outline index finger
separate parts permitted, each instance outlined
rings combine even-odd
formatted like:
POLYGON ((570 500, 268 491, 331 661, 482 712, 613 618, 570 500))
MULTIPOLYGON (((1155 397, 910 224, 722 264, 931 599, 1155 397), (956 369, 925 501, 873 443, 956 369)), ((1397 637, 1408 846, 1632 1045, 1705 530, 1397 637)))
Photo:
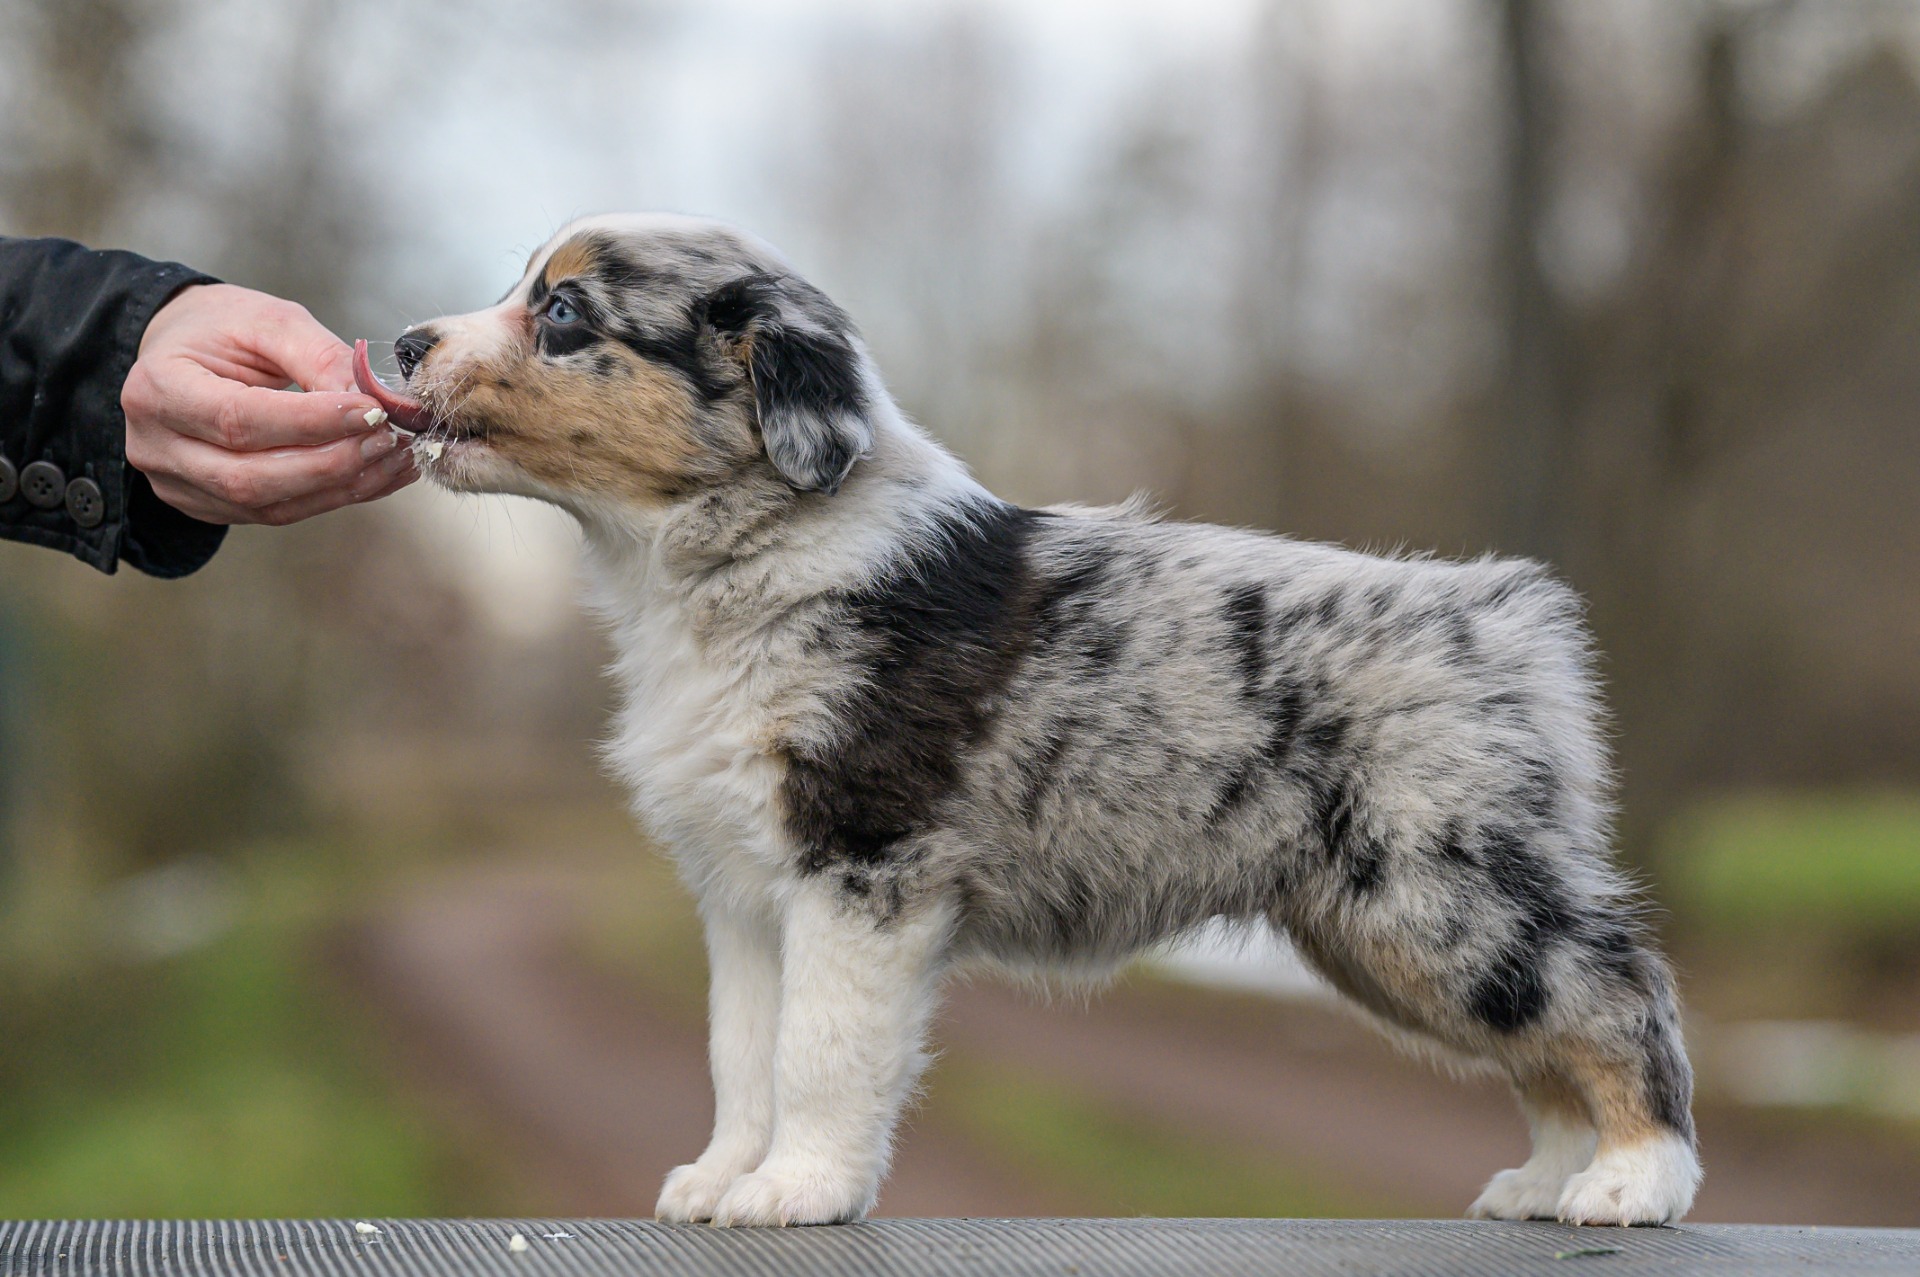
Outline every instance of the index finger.
POLYGON ((158 389, 157 413, 163 424, 179 433, 234 451, 251 451, 284 446, 311 446, 373 429, 367 414, 379 411, 376 401, 356 391, 296 391, 253 386, 225 379, 189 361, 183 361, 158 389))
POLYGON ((297 308, 280 323, 261 326, 249 335, 257 350, 274 363, 294 382, 310 391, 352 391, 354 387, 350 348, 302 309, 297 308))

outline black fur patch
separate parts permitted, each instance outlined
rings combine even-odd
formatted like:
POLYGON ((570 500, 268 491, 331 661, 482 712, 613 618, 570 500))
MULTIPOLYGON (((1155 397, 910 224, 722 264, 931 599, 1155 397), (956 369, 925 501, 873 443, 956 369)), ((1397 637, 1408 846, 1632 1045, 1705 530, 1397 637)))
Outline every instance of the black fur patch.
POLYGON ((1534 1022, 1545 1012, 1549 996, 1542 970, 1549 949, 1562 940, 1572 938, 1578 921, 1564 889, 1544 858, 1531 852, 1513 831, 1495 829, 1482 832, 1478 861, 1490 885, 1514 910, 1514 933, 1493 965, 1469 993, 1469 1005, 1474 1014, 1496 1031, 1514 1032, 1534 1022))
POLYGON ((1483 830, 1481 841, 1482 862, 1491 884, 1515 907, 1523 923, 1523 930, 1538 938, 1570 933, 1576 921, 1562 884, 1555 877, 1546 859, 1530 851, 1519 836, 1508 830, 1483 830))
POLYGON ((1326 718, 1295 738, 1299 741, 1316 740, 1314 747, 1302 750, 1288 765, 1288 771, 1305 785, 1309 796, 1311 820, 1327 864, 1344 872, 1347 891, 1356 896, 1372 895, 1383 880, 1389 855, 1386 845, 1366 831, 1359 807, 1361 794, 1352 776, 1352 761, 1338 754, 1347 732, 1347 720, 1337 715, 1326 718))
MULTIPOLYGON (((1085 615, 1087 609, 1087 598, 1099 598, 1099 588, 1105 580, 1112 565, 1112 555, 1103 548, 1097 551, 1082 548, 1070 567, 1038 584, 1033 604, 1036 622, 1044 633, 1054 631, 1085 615)), ((1041 511, 1035 517, 1047 517, 1041 511)))
POLYGON ((1351 762, 1343 750, 1350 727, 1347 717, 1331 712, 1302 723, 1313 707, 1313 695, 1297 684, 1281 680, 1270 707, 1267 752, 1274 764, 1305 790, 1313 825, 1330 860, 1338 857, 1351 817, 1351 799, 1347 776, 1351 762))
POLYGON ((833 334, 799 331, 781 326, 771 326, 756 335, 753 346, 752 365, 756 396, 764 415, 770 412, 785 411, 814 416, 863 413, 867 406, 852 347, 845 339, 833 334))
POLYGON ((1539 965, 1540 955, 1536 947, 1516 942, 1502 952, 1491 970, 1476 981, 1469 995, 1468 1005, 1473 1014, 1497 1032, 1515 1032, 1534 1022, 1544 1013, 1548 996, 1539 965))
POLYGON ((1626 988, 1643 997, 1652 993, 1663 982, 1656 961, 1640 942, 1638 925, 1621 911, 1605 910, 1587 922, 1584 939, 1590 953, 1590 963, 1595 970, 1610 977, 1626 988))
POLYGON ((1561 776, 1549 763, 1536 759, 1528 759, 1520 765, 1520 777, 1515 796, 1531 818, 1543 825, 1551 823, 1557 814, 1564 786, 1561 776))
POLYGON ((594 263, 588 273, 589 278, 614 293, 659 286, 663 281, 662 275, 627 256, 622 250, 617 239, 613 237, 592 237, 595 248, 594 263))
POLYGON ((902 840, 930 827, 942 802, 958 783, 962 754, 990 727, 995 705, 1034 636, 1036 593, 1026 550, 1034 516, 1016 507, 994 503, 951 514, 936 529, 929 545, 894 565, 884 578, 846 599, 846 622, 866 648, 864 685, 839 711, 840 735, 833 747, 795 750, 783 785, 788 829, 802 848, 802 869, 811 874, 837 864, 886 862, 902 840))
MULTIPOLYGON (((1310 768, 1324 766, 1344 745, 1351 726, 1349 719, 1342 714, 1332 713, 1319 718, 1295 735, 1296 749, 1292 751, 1302 760, 1300 765, 1310 768)), ((1303 712, 1305 695, 1295 688, 1292 704, 1296 713, 1303 712)))
POLYGON ((1127 629, 1117 624, 1101 624, 1089 627, 1082 638, 1081 655, 1081 666, 1086 673, 1097 676, 1106 673, 1116 665, 1127 642, 1127 629))
MULTIPOLYGON (((1309 720, 1312 692, 1274 658, 1284 655, 1284 641, 1296 628, 1322 608, 1331 606, 1327 599, 1270 613, 1266 589, 1254 583, 1230 589, 1222 605, 1228 650, 1234 655, 1242 699, 1256 706, 1267 730, 1258 754, 1235 765, 1223 779, 1206 819, 1215 824, 1246 804, 1259 789, 1264 772, 1284 773, 1305 787, 1325 843, 1327 818, 1340 802, 1345 767, 1339 756, 1349 729, 1348 719, 1334 711, 1309 720)), ((1382 860, 1377 858, 1359 870, 1356 880, 1369 890, 1377 882, 1382 860)), ((1331 858, 1344 846, 1344 832, 1336 830, 1326 849, 1331 858)))
POLYGON ((549 358, 559 358, 578 353, 599 344, 604 338, 584 319, 563 326, 544 321, 537 321, 535 343, 540 354, 549 358))
POLYGON ((739 386, 737 378, 726 375, 724 364, 717 359, 710 359, 700 346, 695 331, 690 328, 677 329, 664 333, 643 332, 631 326, 622 326, 615 329, 616 338, 626 347, 650 362, 677 371, 705 402, 712 403, 734 392, 739 386))
POLYGON ((1376 839, 1364 838, 1348 848, 1345 855, 1348 888, 1354 895, 1365 896, 1372 895, 1380 884, 1384 876, 1387 853, 1385 846, 1376 839))
POLYGON ((1669 1024, 1650 1012, 1642 1026, 1641 1043, 1643 1050, 1643 1081, 1648 1107, 1654 1119, 1692 1143, 1695 1135, 1691 1109, 1692 1081, 1682 1046, 1669 1024))
POLYGON ((708 324, 718 332, 735 337, 743 335, 753 322, 771 313, 772 295, 772 282, 769 277, 756 274, 733 280, 710 293, 696 308, 696 322, 708 324))
MULTIPOLYGON (((1297 681, 1284 676, 1275 683, 1266 700, 1265 713, 1267 737, 1263 750, 1268 761, 1277 766, 1285 762, 1291 754, 1306 710, 1304 691, 1297 681)), ((1318 749, 1324 742, 1317 736, 1309 748, 1318 749)), ((1344 726, 1339 726, 1338 732, 1344 735, 1344 726)))
POLYGON ((1313 820, 1321 839, 1323 849, 1329 860, 1340 858, 1350 832, 1354 811, 1354 796, 1346 784, 1337 782, 1317 795, 1314 803, 1313 820))
POLYGON ((1472 624, 1466 615, 1459 613, 1452 613, 1446 623, 1446 632, 1449 649, 1447 659, 1454 664, 1471 667, 1478 663, 1479 650, 1472 624))
POLYGON ((1052 726, 1038 749, 1017 764, 1025 782, 1018 805, 1021 818, 1030 827, 1037 821, 1041 799, 1055 783, 1057 770, 1073 736, 1081 730, 1081 724, 1075 720, 1069 719, 1052 726))
POLYGON ((1259 701, 1263 693, 1267 670, 1266 629, 1267 612, 1265 591, 1260 585, 1249 584, 1236 587, 1228 593, 1223 611, 1227 624, 1228 640, 1236 655, 1242 682, 1242 694, 1249 701, 1259 701))
POLYGON ((1217 824, 1242 807, 1251 795, 1255 786, 1258 763, 1248 761, 1240 764, 1229 771, 1222 780, 1206 819, 1209 825, 1217 824))
MULTIPOLYGON (((827 299, 803 284, 755 275, 736 280, 711 293, 695 307, 694 325, 746 343, 756 422, 770 461, 786 480, 801 490, 834 491, 871 441, 865 417, 870 407, 852 340, 852 322, 827 299), (788 310, 820 324, 818 328, 794 325, 788 310)), ((697 347, 697 330, 688 330, 688 343, 697 347)))

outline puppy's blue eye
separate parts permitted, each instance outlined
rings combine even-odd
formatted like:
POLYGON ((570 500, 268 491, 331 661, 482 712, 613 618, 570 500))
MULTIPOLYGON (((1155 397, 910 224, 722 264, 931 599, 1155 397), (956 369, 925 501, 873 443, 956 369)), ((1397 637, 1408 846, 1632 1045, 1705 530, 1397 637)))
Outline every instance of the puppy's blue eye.
POLYGON ((563 295, 553 295, 543 313, 549 321, 559 325, 567 325, 579 321, 582 317, 578 309, 563 295))

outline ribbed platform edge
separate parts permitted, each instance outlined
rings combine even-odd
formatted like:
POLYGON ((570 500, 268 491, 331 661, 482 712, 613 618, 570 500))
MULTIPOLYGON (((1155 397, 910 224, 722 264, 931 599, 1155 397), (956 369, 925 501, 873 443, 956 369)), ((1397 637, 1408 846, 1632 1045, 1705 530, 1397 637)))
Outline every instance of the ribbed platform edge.
POLYGON ((1585 1229, 1545 1223, 1203 1219, 888 1219, 847 1226, 782 1230, 727 1230, 623 1220, 379 1220, 55 1221, 0 1223, 0 1277, 588 1277, 683 1274, 707 1277, 833 1277, 1014 1274, 1053 1277, 1234 1277, 1241 1274, 1376 1274, 1421 1277, 1591 1272, 1616 1277, 1633 1274, 1920 1273, 1920 1230, 1708 1225, 1660 1229, 1585 1229))

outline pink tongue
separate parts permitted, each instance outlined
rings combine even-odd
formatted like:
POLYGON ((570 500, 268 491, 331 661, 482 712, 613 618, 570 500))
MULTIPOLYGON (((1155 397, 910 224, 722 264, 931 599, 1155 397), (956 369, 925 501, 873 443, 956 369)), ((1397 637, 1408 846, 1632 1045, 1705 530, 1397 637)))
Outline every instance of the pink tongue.
POLYGON ((432 424, 426 409, 422 404, 391 389, 374 374, 369 363, 367 342, 362 338, 354 343, 353 368, 356 384, 361 391, 377 401, 393 423, 406 430, 415 431, 423 430, 432 424))

